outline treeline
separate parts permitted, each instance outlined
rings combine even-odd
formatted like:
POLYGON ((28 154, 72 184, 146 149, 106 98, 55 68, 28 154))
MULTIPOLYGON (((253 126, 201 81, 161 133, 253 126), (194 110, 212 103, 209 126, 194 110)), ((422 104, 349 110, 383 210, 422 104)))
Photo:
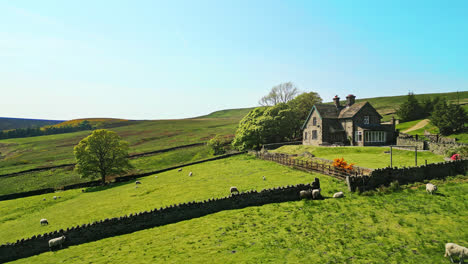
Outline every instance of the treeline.
POLYGON ((4 131, 0 131, 0 139, 19 138, 39 136, 46 135, 60 134, 93 129, 93 128, 89 121, 85 120, 80 123, 76 126, 67 125, 59 127, 53 126, 42 127, 25 128, 21 128, 10 130, 4 131))
POLYGON ((432 124, 436 126, 442 135, 448 135, 461 132, 465 130, 465 126, 468 121, 468 113, 458 104, 451 103, 447 102, 446 98, 436 97, 431 100, 430 98, 426 98, 419 102, 413 93, 409 93, 406 101, 401 104, 396 112, 402 122, 406 122, 425 118, 429 118, 432 124))

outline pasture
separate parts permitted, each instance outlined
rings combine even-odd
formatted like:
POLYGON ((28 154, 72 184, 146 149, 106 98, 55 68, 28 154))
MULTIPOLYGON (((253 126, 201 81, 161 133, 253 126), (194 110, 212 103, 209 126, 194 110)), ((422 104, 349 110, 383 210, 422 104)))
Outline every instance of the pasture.
MULTIPOLYGON (((130 154, 134 154, 162 149, 194 143, 205 142, 211 138, 218 134, 225 135, 233 135, 240 120, 249 109, 235 109, 223 111, 219 114, 216 112, 204 117, 190 119, 168 120, 126 121, 121 123, 128 123, 129 125, 112 128, 111 130, 114 131, 130 144, 130 154)), ((82 131, 71 133, 24 138, 0 140, 0 174, 6 174, 39 167, 65 164, 74 162, 73 148, 80 140, 89 135, 92 131, 82 131)))
MULTIPOLYGON (((307 151, 308 152, 313 154, 317 157, 331 160, 343 157, 347 163, 355 163, 355 165, 372 169, 388 167, 390 164, 390 155, 388 152, 390 147, 326 147, 314 146, 293 145, 289 146, 283 146, 270 152, 293 154, 301 154, 307 151)), ((393 167, 414 166, 415 162, 414 154, 414 150, 409 150, 393 149, 393 167)), ((443 156, 437 155, 431 152, 425 151, 418 151, 418 165, 424 164, 426 159, 428 163, 444 162, 443 156)))
MULTIPOLYGON (((345 198, 281 203, 221 212, 203 217, 71 247, 59 251, 46 253, 13 262, 18 263, 177 263, 185 262, 196 263, 344 263, 450 263, 444 256, 444 244, 449 241, 464 245, 468 245, 468 178, 464 175, 441 181, 434 181, 439 187, 438 194, 432 195, 426 194, 424 184, 414 184, 387 194, 379 192, 371 196, 363 196, 345 192, 345 198)), ((323 176, 321 180, 326 197, 345 186, 339 182, 325 180, 323 176)))
MULTIPOLYGON (((60 168, 43 171, 31 172, 8 177, 0 177, 0 195, 34 190, 46 188, 58 188, 62 186, 86 182, 96 179, 82 178, 74 171, 72 167, 60 168)), ((195 147, 185 148, 163 153, 131 159, 130 163, 136 168, 128 173, 135 174, 148 172, 188 163, 205 159, 212 158, 213 156, 208 146, 197 146, 195 147)))
POLYGON ((259 160, 248 155, 241 155, 229 158, 186 167, 180 172, 174 170, 138 179, 142 183, 137 189, 134 182, 119 183, 105 187, 89 187, 85 193, 78 189, 65 191, 0 202, 0 244, 14 241, 26 237, 104 219, 161 207, 182 202, 205 200, 214 197, 223 197, 229 195, 229 186, 237 186, 240 191, 245 191, 253 189, 259 190, 272 187, 301 183, 311 183, 315 177, 320 178, 326 192, 345 188, 344 183, 319 174, 311 174, 296 170, 270 162, 259 160), (49 220, 49 226, 40 226, 39 221, 42 217, 49 220), (52 196, 61 196, 61 199, 53 200, 52 196), (188 176, 189 171, 193 171, 193 177, 188 176), (263 180, 262 176, 266 176, 266 180, 263 180))

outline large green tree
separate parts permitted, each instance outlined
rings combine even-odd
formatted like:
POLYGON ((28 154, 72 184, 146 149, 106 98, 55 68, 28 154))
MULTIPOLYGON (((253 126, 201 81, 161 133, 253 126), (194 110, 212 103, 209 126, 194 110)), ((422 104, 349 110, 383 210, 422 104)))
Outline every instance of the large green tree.
POLYGON ((433 124, 438 127, 441 134, 444 135, 448 135, 459 132, 463 131, 468 120, 468 116, 466 112, 460 105, 451 103, 447 104, 446 100, 442 99, 435 105, 430 119, 433 124))
POLYGON ((318 103, 322 103, 322 99, 318 93, 314 92, 304 92, 296 97, 287 103, 289 104, 292 109, 292 110, 296 112, 297 116, 301 123, 303 123, 306 119, 310 111, 314 105, 318 103))
POLYGON ((416 120, 423 117, 424 113, 423 109, 422 108, 417 99, 413 93, 409 93, 407 97, 407 100, 401 104, 396 112, 402 122, 413 121, 411 120, 416 120))
POLYGON ((290 106, 284 103, 280 103, 270 107, 259 107, 254 109, 241 120, 234 139, 232 145, 240 150, 253 149, 258 149, 261 145, 269 143, 275 143, 287 141, 292 139, 296 128, 299 122, 294 112, 290 106))
POLYGON ((106 176, 121 174, 132 168, 128 158, 128 151, 129 147, 127 142, 123 141, 115 132, 104 129, 96 130, 89 136, 80 141, 79 144, 74 147, 74 152, 77 164, 75 168, 78 173, 84 178, 92 178, 101 177, 102 182, 105 183, 106 176))

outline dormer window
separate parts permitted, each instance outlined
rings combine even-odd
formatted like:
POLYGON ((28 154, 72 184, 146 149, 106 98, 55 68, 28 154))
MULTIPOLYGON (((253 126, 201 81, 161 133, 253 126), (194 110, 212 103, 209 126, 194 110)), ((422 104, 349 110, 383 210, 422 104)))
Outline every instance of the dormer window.
POLYGON ((364 116, 364 120, 363 123, 365 124, 369 124, 369 116, 364 116))

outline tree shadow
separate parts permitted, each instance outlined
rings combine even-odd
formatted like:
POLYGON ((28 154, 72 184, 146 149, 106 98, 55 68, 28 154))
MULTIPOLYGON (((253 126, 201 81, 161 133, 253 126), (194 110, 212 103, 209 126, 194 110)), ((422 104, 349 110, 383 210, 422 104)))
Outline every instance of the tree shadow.
POLYGON ((102 191, 107 190, 125 185, 131 184, 135 184, 135 182, 133 181, 127 181, 123 182, 113 182, 107 183, 103 185, 88 187, 82 189, 82 192, 85 193, 89 193, 102 191))

